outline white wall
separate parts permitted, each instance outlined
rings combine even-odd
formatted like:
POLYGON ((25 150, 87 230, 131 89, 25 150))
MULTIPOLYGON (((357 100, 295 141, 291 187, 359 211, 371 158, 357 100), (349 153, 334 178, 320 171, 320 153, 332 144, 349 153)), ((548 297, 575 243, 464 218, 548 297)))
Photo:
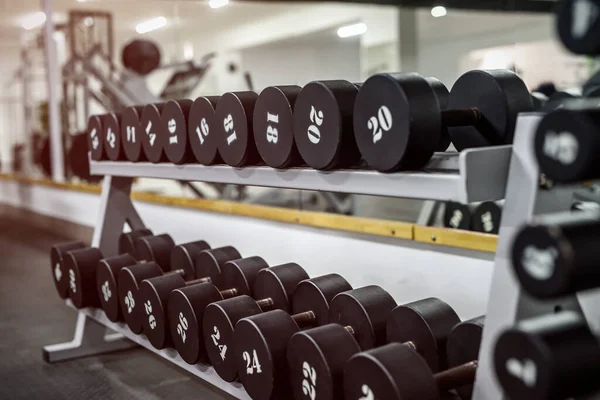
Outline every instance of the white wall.
MULTIPOLYGON (((492 271, 491 255, 418 243, 410 241, 349 234, 243 217, 143 203, 136 203, 137 209, 147 225, 156 232, 169 232, 177 242, 205 239, 213 246, 234 245, 246 256, 259 255, 272 265, 288 262, 296 262, 303 266, 311 276, 336 272, 341 274, 355 287, 373 284, 382 286, 392 294, 399 304, 432 296, 441 298, 454 307, 463 319, 478 316, 485 312, 492 271)), ((0 180, 0 202, 88 226, 96 226, 100 196, 0 180)), ((43 279, 51 279, 49 269, 43 269, 43 279)))

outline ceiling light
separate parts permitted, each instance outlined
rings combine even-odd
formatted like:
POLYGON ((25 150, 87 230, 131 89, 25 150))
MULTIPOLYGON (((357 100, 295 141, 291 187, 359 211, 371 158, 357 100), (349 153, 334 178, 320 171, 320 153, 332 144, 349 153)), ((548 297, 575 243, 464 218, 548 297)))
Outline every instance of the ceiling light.
POLYGON ((89 16, 85 18, 84 18, 83 22, 85 26, 89 27, 93 26, 95 22, 93 17, 89 16))
POLYGON ((194 56, 194 48, 193 43, 185 41, 183 45, 183 57, 185 61, 188 61, 193 60, 194 56))
POLYGON ((31 14, 23 19, 21 23, 22 27, 27 30, 31 30, 42 25, 43 25, 46 20, 46 16, 45 13, 41 12, 36 12, 38 13, 31 14))
POLYGON ((447 15, 447 9, 443 6, 435 6, 437 7, 433 7, 431 11, 431 15, 436 18, 442 17, 447 15))
POLYGON ((136 32, 139 34, 143 34, 166 26, 167 22, 166 18, 162 16, 155 18, 151 19, 138 24, 136 27, 136 32))
POLYGON ((229 0, 210 0, 209 2, 209 6, 212 8, 219 8, 225 6, 229 4, 229 0))
POLYGON ((360 35, 364 34, 367 30, 367 25, 363 23, 355 23, 357 24, 348 25, 340 27, 337 31, 337 33, 340 38, 344 38, 354 36, 360 35))

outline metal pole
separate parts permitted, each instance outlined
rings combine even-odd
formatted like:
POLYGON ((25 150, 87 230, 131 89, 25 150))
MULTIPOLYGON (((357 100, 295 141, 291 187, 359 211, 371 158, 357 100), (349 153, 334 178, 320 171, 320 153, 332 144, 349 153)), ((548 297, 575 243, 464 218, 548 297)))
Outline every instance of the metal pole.
POLYGON ((58 93, 61 87, 60 82, 60 69, 58 65, 56 45, 53 35, 54 31, 54 25, 52 20, 53 10, 53 4, 52 0, 41 0, 42 6, 47 18, 44 26, 45 46, 45 56, 47 76, 50 135, 52 173, 53 181, 64 181, 64 162, 61 117, 59 109, 59 103, 60 101, 58 93))

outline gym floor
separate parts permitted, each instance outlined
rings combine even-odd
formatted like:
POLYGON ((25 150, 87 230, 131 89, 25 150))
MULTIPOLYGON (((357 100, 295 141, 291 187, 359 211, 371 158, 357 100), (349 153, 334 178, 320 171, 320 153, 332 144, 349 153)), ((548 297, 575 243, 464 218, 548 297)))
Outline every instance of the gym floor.
POLYGON ((137 349, 53 364, 46 364, 41 357, 43 345, 66 342, 72 340, 76 317, 74 310, 67 308, 55 292, 48 265, 50 246, 65 239, 48 232, 41 231, 26 220, 2 210, 0 214, 0 253, 3 259, 0 270, 0 399, 145 399, 228 399, 233 398, 143 349, 137 349))

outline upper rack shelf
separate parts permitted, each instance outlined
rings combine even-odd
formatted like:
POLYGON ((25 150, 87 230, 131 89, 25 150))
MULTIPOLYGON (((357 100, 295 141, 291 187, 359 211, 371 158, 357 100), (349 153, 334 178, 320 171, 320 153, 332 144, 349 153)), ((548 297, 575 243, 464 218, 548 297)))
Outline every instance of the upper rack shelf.
POLYGON ((498 200, 504 198, 512 146, 498 146, 466 150, 460 153, 436 153, 423 171, 385 174, 370 170, 340 170, 325 172, 304 168, 294 168, 286 170, 279 170, 268 167, 257 167, 235 168, 228 166, 206 166, 194 164, 178 165, 164 163, 156 164, 145 162, 138 163, 118 161, 90 161, 90 171, 92 175, 105 175, 129 177, 141 177, 244 185, 333 192, 446 201, 452 200, 464 203, 498 200))

